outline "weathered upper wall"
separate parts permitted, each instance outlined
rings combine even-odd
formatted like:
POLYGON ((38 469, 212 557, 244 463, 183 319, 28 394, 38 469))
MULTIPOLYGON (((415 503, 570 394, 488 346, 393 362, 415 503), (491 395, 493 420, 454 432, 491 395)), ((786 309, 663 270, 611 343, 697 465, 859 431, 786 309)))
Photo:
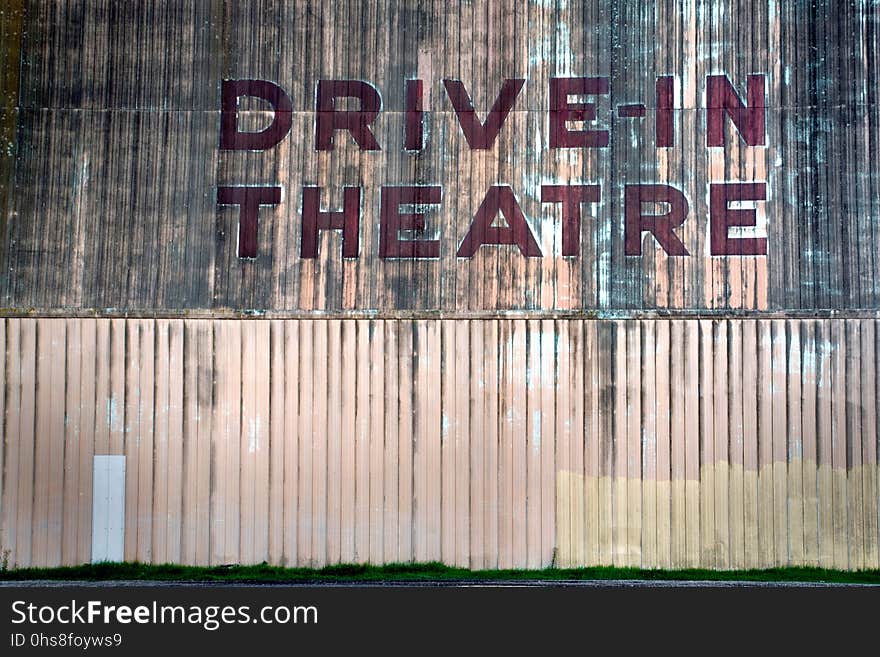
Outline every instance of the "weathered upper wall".
MULTIPOLYGON (((690 310, 877 310, 880 306, 878 198, 878 11, 873 2, 667 0, 649 3, 584 0, 537 2, 210 2, 8 1, 3 2, 0 113, 6 147, 0 153, 3 306, 10 309, 156 311, 238 309, 360 311, 623 311, 667 308, 690 310), (266 152, 220 150, 221 80, 266 79, 279 85, 291 97, 291 134, 266 152), (382 150, 362 151, 344 131, 334 133, 335 151, 315 150, 315 89, 321 79, 365 80, 378 89, 383 107, 371 128, 382 150), (439 185, 443 200, 426 215, 428 229, 417 238, 439 240, 439 259, 381 259, 379 252, 381 186, 439 185), (648 232, 641 236, 641 256, 625 255, 625 189, 630 184, 669 184, 684 194, 690 209, 677 234, 690 256, 668 256, 648 232), (767 200, 750 203, 758 225, 743 235, 767 237, 766 256, 711 256, 709 185, 724 182, 765 182, 767 200), (610 93, 590 96, 598 116, 583 128, 610 131, 607 148, 550 148, 550 77, 607 76, 610 93), (544 257, 524 257, 516 246, 482 246, 472 258, 455 256, 479 207, 491 185, 509 186, 544 257), (707 75, 726 74, 745 104, 748 76, 764 75, 764 145, 749 145, 725 114, 725 147, 707 147, 707 75), (321 208, 342 209, 344 186, 362 187, 358 258, 343 258, 341 235, 321 232, 318 259, 301 258, 303 186, 322 186, 321 208), (506 79, 526 80, 491 149, 471 151, 442 80, 462 80, 482 121, 506 79), (238 206, 218 204, 218 186, 281 186, 281 203, 261 208, 255 260, 237 258, 238 206), (599 184, 601 201, 584 205, 578 256, 562 256, 560 204, 542 202, 542 185, 599 184), (424 149, 405 152, 406 79, 424 80, 424 149), (674 77, 673 145, 658 148, 656 82, 661 75, 674 77), (620 117, 619 105, 644 103, 645 118, 620 117)), ((268 105, 242 99, 240 117, 244 129, 256 130, 271 121, 268 105)))

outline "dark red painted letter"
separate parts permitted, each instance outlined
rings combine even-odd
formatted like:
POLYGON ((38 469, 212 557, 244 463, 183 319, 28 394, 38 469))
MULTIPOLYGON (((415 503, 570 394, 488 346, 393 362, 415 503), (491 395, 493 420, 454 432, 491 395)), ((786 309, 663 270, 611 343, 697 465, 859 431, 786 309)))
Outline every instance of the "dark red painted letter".
POLYGON ((423 147, 423 80, 413 79, 405 82, 406 109, 405 114, 405 139, 404 149, 410 151, 420 151, 423 147))
POLYGON ((570 121, 593 121, 596 117, 595 104, 586 102, 582 103, 569 103, 568 97, 572 95, 595 94, 609 94, 609 79, 605 77, 578 77, 576 78, 550 78, 550 113, 549 140, 550 148, 607 147, 610 139, 608 130, 569 130, 566 124, 570 121))
POLYGON ((600 198, 600 185, 542 185, 542 203, 562 203, 562 256, 578 256, 580 249, 581 215, 580 203, 591 202, 598 202, 600 198))
POLYGON ((728 238, 728 227, 733 226, 743 226, 748 227, 756 225, 756 209, 729 209, 728 204, 732 201, 762 201, 766 199, 766 185, 762 182, 757 183, 727 183, 710 185, 710 233, 711 255, 766 255, 766 238, 728 238))
POLYGON ((439 240, 401 240, 399 234, 401 230, 424 231, 426 225, 424 212, 400 213, 400 205, 440 205, 443 188, 439 186, 407 186, 397 187, 385 186, 381 188, 380 233, 380 258, 438 258, 440 254, 439 240))
POLYGON ((283 140, 290 130, 292 121, 292 104, 290 98, 281 87, 268 80, 222 80, 221 85, 221 105, 220 150, 265 150, 273 147, 283 140), (260 132, 239 132, 238 127, 238 99, 242 96, 253 96, 267 101, 272 107, 274 114, 272 123, 260 132))
POLYGON ((531 257, 542 257, 541 251, 531 231, 510 187, 498 185, 490 187, 473 220, 468 232, 459 247, 457 257, 472 257, 483 244, 497 245, 517 245, 524 256, 531 257), (507 227, 494 226, 493 223, 500 210, 507 222, 507 227))
POLYGON ((657 78, 655 86, 656 104, 656 125, 655 129, 656 147, 672 147, 674 143, 674 76, 662 76, 657 78))
POLYGON ((748 75, 748 107, 743 103, 726 75, 707 75, 707 147, 720 147, 724 145, 724 113, 728 114, 744 140, 750 146, 765 145, 765 75, 748 75))
POLYGON ((348 130, 361 150, 382 150, 369 127, 381 111, 381 99, 376 88, 365 82, 357 80, 319 80, 317 89, 316 108, 316 150, 333 150, 333 136, 335 130, 348 130), (336 99, 340 97, 358 98, 360 102, 360 109, 355 111, 335 110, 336 99))
POLYGON ((238 186, 220 186, 217 191, 217 203, 224 205, 240 205, 238 241, 238 258, 257 258, 258 217, 260 205, 278 205, 281 200, 281 186, 256 187, 238 186))
POLYGON ((641 236, 643 231, 649 231, 669 256, 686 256, 690 254, 673 230, 684 222, 689 210, 689 204, 683 193, 672 186, 659 184, 625 185, 625 255, 641 256, 641 236), (642 203, 667 203, 670 209, 664 214, 642 214, 642 203))
POLYGON ((501 90, 486 119, 485 124, 481 124, 476 115, 472 100, 461 81, 445 79, 443 82, 467 142, 472 150, 485 150, 491 148, 524 83, 524 79, 505 79, 501 90))
POLYGON ((344 258, 357 258, 359 254, 359 226, 361 190, 357 187, 344 187, 343 211, 320 211, 321 187, 304 187, 302 197, 302 225, 301 258, 318 258, 319 230, 342 230, 343 234, 342 254, 344 258))

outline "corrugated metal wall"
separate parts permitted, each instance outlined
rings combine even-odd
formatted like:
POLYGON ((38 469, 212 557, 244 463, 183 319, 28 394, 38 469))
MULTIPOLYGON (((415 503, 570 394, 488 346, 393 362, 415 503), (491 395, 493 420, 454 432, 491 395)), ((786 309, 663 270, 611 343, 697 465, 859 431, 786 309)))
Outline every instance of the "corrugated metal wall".
MULTIPOLYGON (((322 563, 430 560, 481 567, 605 564, 729 567, 808 563, 840 568, 878 567, 878 322, 880 318, 880 106, 877 95, 880 17, 872 0, 552 0, 200 1, 0 0, 0 327, 2 339, 0 550, 15 565, 75 563, 91 559, 93 455, 125 455, 125 557, 144 561, 322 563), (221 83, 239 79, 269 80, 290 96, 291 133, 265 151, 221 149, 221 83), (318 150, 316 100, 320 80, 366 81, 381 95, 381 111, 371 126, 381 150, 361 150, 345 131, 335 133, 334 150, 318 150), (400 237, 439 241, 438 258, 380 257, 382 186, 442 186, 442 202, 426 215, 427 228, 400 237), (646 230, 640 236, 641 257, 626 254, 626 187, 645 184, 672 185, 690 205, 677 234, 690 256, 670 256, 646 230), (766 199, 748 203, 757 225, 729 231, 766 239, 766 255, 711 255, 711 184, 766 183, 766 199), (490 187, 508 185, 543 257, 524 257, 515 245, 482 246, 471 258, 456 253, 490 187), (553 148, 551 79, 601 76, 609 92, 589 95, 597 117, 571 129, 608 130, 608 147, 553 148), (361 188, 357 257, 344 257, 337 231, 321 231, 317 257, 303 257, 304 187, 321 186, 320 210, 341 210, 344 186, 361 188), (472 150, 444 81, 461 81, 482 124, 506 79, 525 81, 491 148, 472 150), (281 203, 260 209, 256 259, 238 258, 239 206, 218 203, 223 186, 282 186, 281 203), (564 255, 560 204, 544 202, 544 185, 599 184, 601 201, 583 204, 578 254, 564 255), (761 106, 762 140, 751 140, 709 101, 708 76, 725 75, 750 112, 761 106), (405 149, 406 80, 423 80, 424 149, 405 149), (660 139, 659 78, 672 78, 671 147, 660 139), (721 118, 724 146, 707 144, 712 111, 721 118), (764 80, 764 97, 748 95, 750 75, 764 80)), ((264 102, 240 99, 241 129, 258 130, 274 118, 264 102)), ((94 509, 118 509, 116 498, 95 501, 94 509)), ((107 546, 117 522, 103 517, 107 546)))
POLYGON ((438 560, 478 568, 592 564, 656 567, 703 566, 723 568, 805 564, 854 569, 878 567, 878 320, 337 320, 6 320, 0 324, 7 357, 1 360, 4 411, 1 547, 16 566, 78 563, 90 559, 93 454, 126 455, 125 559, 152 562, 317 564, 438 560))
MULTIPOLYGON (((103 0, 14 0, 2 18, 6 94, 0 97, 5 133, 14 136, 0 152, 0 176, 15 189, 0 216, 0 232, 8 232, 0 295, 4 308, 139 313, 250 309, 286 311, 390 312, 548 311, 690 309, 723 311, 880 308, 880 236, 873 225, 880 209, 880 106, 876 98, 880 37, 876 3, 803 0, 659 0, 655 2, 592 0, 439 2, 435 0, 143 1, 127 7, 103 0), (279 84, 292 98, 292 130, 280 144, 263 152, 219 150, 221 80, 260 78, 279 84), (381 259, 378 254, 381 185, 442 185, 442 204, 428 214, 426 238, 441 240, 439 259, 381 259), (667 182, 684 192, 691 209, 678 233, 691 255, 671 258, 646 234, 641 258, 624 254, 624 185, 667 182), (768 199, 755 205, 767 240, 767 256, 710 257, 708 183, 766 181, 768 199), (334 151, 315 151, 315 97, 320 79, 366 80, 382 95, 382 110, 372 126, 381 151, 362 151, 345 132, 337 132, 334 151), (590 96, 598 116, 586 127, 610 131, 609 148, 549 148, 550 78, 604 75, 610 94, 590 96), (472 258, 456 258, 456 251, 490 185, 510 185, 544 255, 525 259, 515 247, 484 247, 472 258), (765 146, 747 146, 729 119, 725 119, 726 147, 707 147, 707 75, 726 74, 745 102, 748 75, 765 74, 765 146), (304 185, 322 186, 321 208, 341 210, 344 186, 362 186, 359 258, 342 259, 339 234, 322 233, 318 259, 300 258, 302 191, 304 185), (462 80, 482 122, 507 77, 526 80, 491 149, 470 150, 442 81, 462 80), (237 259, 238 207, 217 205, 218 185, 281 185, 282 203, 261 210, 256 261, 237 259), (541 203, 541 184, 600 183, 602 201, 584 205, 580 257, 561 256, 559 204, 541 203), (424 80, 425 149, 403 150, 406 79, 424 80), (674 76, 674 146, 656 147, 656 77, 674 76), (645 119, 620 118, 616 108, 627 103, 645 103, 645 119)), ((265 103, 241 101, 243 129, 257 129, 271 122, 265 103)))

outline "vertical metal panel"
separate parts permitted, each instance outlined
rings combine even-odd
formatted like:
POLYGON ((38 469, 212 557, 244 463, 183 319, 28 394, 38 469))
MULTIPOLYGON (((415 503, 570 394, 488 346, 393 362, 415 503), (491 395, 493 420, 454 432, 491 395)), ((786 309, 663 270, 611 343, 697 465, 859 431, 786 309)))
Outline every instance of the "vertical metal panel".
MULTIPOLYGON (((296 414, 296 406, 288 410, 285 403, 285 377, 286 373, 284 339, 285 327, 283 322, 273 320, 269 325, 269 340, 265 346, 268 351, 269 362, 267 370, 261 375, 268 380, 269 395, 266 400, 267 408, 272 410, 269 419, 268 437, 270 442, 267 452, 268 497, 267 522, 267 541, 268 559, 275 563, 286 563, 284 552, 285 513, 289 511, 289 504, 285 504, 285 471, 289 458, 289 449, 285 449, 285 424, 288 420, 288 415, 296 414)), ((296 447, 295 437, 291 436, 290 442, 296 447)))
MULTIPOLYGON (((312 422, 313 400, 309 383, 314 370, 312 359, 312 324, 307 322, 295 322, 295 335, 299 341, 297 347, 299 355, 297 385, 299 389, 299 420, 297 436, 299 445, 298 458, 299 465, 296 477, 298 481, 298 489, 297 493, 298 511, 296 522, 298 540, 297 547, 298 563, 312 564, 312 438, 312 422)), ((381 511, 381 503, 377 507, 381 511)))
POLYGON ((484 373, 481 387, 483 391, 484 407, 482 439, 485 452, 485 497, 483 506, 485 530, 486 536, 484 546, 485 551, 484 566, 488 568, 499 568, 499 518, 503 495, 500 486, 499 448, 500 424, 500 397, 499 374, 501 367, 499 355, 499 330, 500 322, 482 322, 476 327, 483 332, 484 342, 482 354, 484 373))
MULTIPOLYGON (((283 391, 281 401, 283 405, 284 419, 283 432, 280 438, 283 443, 284 460, 282 474, 283 513, 282 518, 283 551, 282 564, 298 563, 298 554, 301 531, 298 512, 301 507, 301 500, 298 494, 301 476, 301 455, 300 448, 301 438, 298 428, 298 422, 303 412, 303 407, 300 402, 299 387, 290 383, 299 379, 300 366, 299 357, 299 323, 295 321, 280 324, 283 338, 274 342, 272 352, 282 352, 284 361, 284 371, 274 369, 274 382, 280 381, 283 391)), ((270 414, 276 407, 274 396, 270 414)), ((272 505, 274 509, 277 502, 272 505)))
MULTIPOLYGON (((371 388, 370 371, 371 360, 370 351, 370 322, 350 322, 350 330, 355 333, 357 361, 356 375, 355 438, 355 459, 354 500, 355 527, 352 546, 355 551, 354 560, 360 563, 370 562, 370 534, 372 530, 370 526, 370 511, 372 469, 370 423, 370 392, 371 388)), ((437 437, 433 436, 432 444, 438 445, 437 437)), ((439 475, 439 466, 431 469, 439 475)))
MULTIPOLYGON (((370 418, 369 428, 370 444, 370 510, 369 523, 370 527, 368 556, 370 563, 383 563, 384 512, 384 426, 387 416, 385 409, 383 389, 384 379, 384 322, 370 320, 364 327, 369 333, 369 354, 370 372, 369 384, 370 404, 369 408, 370 418)), ((300 439, 304 444, 307 439, 304 434, 300 439)))
POLYGON ((471 567, 615 564, 648 567, 695 566, 730 568, 801 564, 853 569, 877 567, 877 320, 540 320, 347 320, 333 324, 322 320, 123 320, 106 326, 105 340, 122 344, 99 357, 95 350, 102 320, 5 320, 6 352, 2 360, 4 412, 2 546, 13 566, 81 563, 99 557, 206 563, 261 562, 309 565, 347 561, 385 562, 434 559, 471 567), (94 432, 110 455, 126 461, 125 489, 110 496, 126 520, 111 523, 87 501, 107 498, 107 479, 93 480, 94 432), (107 531, 125 526, 122 536, 109 553, 107 531), (116 425, 124 427, 124 444, 113 445, 116 425), (257 380, 271 363, 271 380, 257 380))
MULTIPOLYGON (((137 320, 133 323, 137 329, 136 335, 131 333, 132 343, 140 360, 136 388, 139 399, 137 415, 137 515, 136 519, 137 527, 136 542, 134 548, 138 561, 149 562, 154 560, 153 528, 154 500, 154 461, 156 452, 154 446, 156 370, 156 323, 149 320, 137 320)), ((83 382, 87 381, 83 372, 83 382)))
MULTIPOLYGON (((36 501, 34 480, 35 458, 35 398, 36 376, 36 340, 37 322, 21 322, 20 339, 20 351, 17 355, 20 369, 20 408, 17 414, 18 434, 9 436, 10 440, 18 444, 18 460, 17 475, 19 504, 13 508, 16 515, 16 537, 15 552, 22 555, 22 565, 28 566, 34 563, 33 543, 35 506, 36 501)), ((36 490, 44 488, 48 482, 42 480, 36 490)), ((12 563, 19 563, 16 558, 12 563)))

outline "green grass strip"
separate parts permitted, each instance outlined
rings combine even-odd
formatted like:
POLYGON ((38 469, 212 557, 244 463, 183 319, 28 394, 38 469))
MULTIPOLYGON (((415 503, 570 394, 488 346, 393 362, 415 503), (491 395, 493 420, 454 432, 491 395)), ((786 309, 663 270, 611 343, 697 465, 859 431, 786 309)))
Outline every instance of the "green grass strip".
POLYGON ((757 570, 708 570, 704 569, 654 570, 632 568, 598 567, 568 569, 550 568, 539 570, 471 570, 446 566, 437 562, 417 564, 406 563, 377 566, 353 564, 333 565, 318 569, 281 567, 264 564, 203 567, 176 565, 151 565, 139 563, 103 563, 54 568, 32 568, 0 570, 0 581, 52 580, 112 581, 117 580, 197 582, 304 582, 327 583, 362 582, 477 581, 486 582, 543 580, 554 581, 599 580, 750 581, 757 582, 810 582, 880 584, 880 570, 841 571, 807 567, 792 567, 757 570))

